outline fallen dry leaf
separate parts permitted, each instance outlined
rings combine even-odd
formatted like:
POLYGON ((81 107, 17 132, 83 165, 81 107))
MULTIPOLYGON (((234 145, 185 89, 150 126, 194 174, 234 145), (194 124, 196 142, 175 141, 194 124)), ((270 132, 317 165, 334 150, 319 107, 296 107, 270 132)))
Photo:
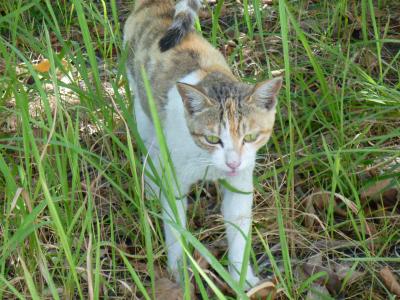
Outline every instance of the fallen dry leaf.
POLYGON ((50 68, 50 63, 48 59, 43 59, 41 62, 35 65, 34 66, 34 67, 37 71, 41 73, 45 73, 49 72, 50 68))
MULTIPOLYGON (((163 278, 156 279, 155 284, 155 299, 160 300, 183 300, 184 298, 184 293, 179 284, 174 282, 167 278, 163 277, 163 278)), ((191 289, 191 294, 190 299, 194 299, 193 289, 191 289)))
MULTIPOLYGON (((210 265, 206 258, 203 257, 199 251, 195 250, 193 256, 200 267, 211 279, 223 294, 228 295, 234 295, 234 293, 227 283, 220 279, 218 275, 216 275, 210 267, 210 265)), ((213 256, 217 257, 223 253, 223 250, 218 247, 218 245, 215 245, 207 247, 210 252, 213 256)), ((195 281, 193 283, 196 295, 200 293, 199 288, 195 281)), ((209 287, 208 292, 210 295, 214 293, 212 291, 209 287)))
POLYGON ((400 285, 395 276, 388 266, 385 266, 385 267, 381 269, 379 273, 384 283, 390 291, 399 297, 400 297, 400 285))
POLYGON ((325 295, 328 299, 332 297, 331 296, 327 288, 324 286, 317 284, 313 284, 307 294, 306 299, 307 300, 317 300, 324 299, 323 295, 324 297, 325 295))
MULTIPOLYGON (((232 289, 226 282, 219 278, 219 276, 215 274, 211 271, 210 270, 206 270, 205 272, 210 278, 218 288, 224 295, 234 296, 235 294, 235 293, 232 289)), ((209 288, 210 295, 211 294, 213 294, 212 290, 209 288)))
POLYGON ((327 276, 324 283, 323 280, 324 279, 318 280, 318 284, 324 284, 328 289, 331 293, 336 294, 340 291, 341 286, 341 282, 337 274, 329 269, 325 267, 306 263, 303 267, 304 271, 310 276, 316 273, 321 272, 326 272, 327 276))
POLYGON ((365 199, 369 198, 373 200, 380 200, 381 197, 395 198, 397 195, 398 191, 394 188, 389 188, 392 183, 392 179, 388 179, 380 180, 375 182, 373 185, 369 186, 366 188, 361 190, 361 199, 365 199))
POLYGON ((193 254, 193 257, 200 268, 204 270, 209 269, 209 263, 196 249, 193 254))
MULTIPOLYGON (((197 263, 201 268, 201 269, 205 270, 209 269, 210 266, 209 263, 205 257, 203 257, 201 253, 197 250, 195 250, 193 256, 197 263)), ((209 252, 210 252, 212 256, 217 257, 223 254, 224 250, 218 249, 217 247, 213 246, 208 246, 207 248, 209 252)), ((226 244, 225 247, 226 249, 226 244)))
POLYGON ((309 259, 308 262, 303 265, 303 269, 305 273, 309 276, 313 275, 320 272, 324 272, 327 274, 325 278, 321 278, 314 283, 317 285, 324 286, 328 289, 330 293, 335 294, 339 293, 341 287, 341 283, 340 279, 336 273, 332 270, 326 267, 322 266, 322 254, 317 254, 309 259))
POLYGON ((274 77, 281 76, 285 73, 285 69, 276 69, 278 70, 273 70, 271 71, 271 75, 274 77))
POLYGON ((333 263, 333 268, 336 274, 340 280, 344 280, 347 276, 347 284, 351 284, 355 282, 361 278, 365 275, 365 272, 361 272, 353 270, 351 270, 351 265, 346 264, 342 263, 335 263, 334 265, 333 263))
POLYGON ((305 225, 307 228, 311 228, 314 226, 315 220, 317 218, 316 212, 314 207, 313 202, 311 197, 307 197, 306 202, 305 212, 307 213, 305 216, 305 225))
POLYGON ((223 50, 222 48, 224 56, 226 57, 230 56, 233 52, 236 46, 236 44, 233 40, 229 40, 224 46, 223 44, 223 50))
MULTIPOLYGON (((331 192, 322 190, 318 190, 313 193, 307 196, 302 202, 305 203, 305 212, 307 213, 305 216, 305 223, 306 227, 310 228, 314 225, 316 220, 318 220, 317 213, 316 209, 322 211, 326 210, 329 206, 331 197, 331 192)), ((359 212, 355 203, 342 195, 338 193, 334 193, 333 198, 333 208, 335 214, 343 217, 347 217, 347 211, 340 207, 339 208, 338 202, 339 200, 345 204, 355 215, 359 212)))
POLYGON ((276 288, 274 283, 269 281, 265 281, 267 282, 262 282, 256 286, 252 288, 247 292, 247 296, 252 300, 261 299, 271 299, 271 300, 275 299, 276 292, 276 288))

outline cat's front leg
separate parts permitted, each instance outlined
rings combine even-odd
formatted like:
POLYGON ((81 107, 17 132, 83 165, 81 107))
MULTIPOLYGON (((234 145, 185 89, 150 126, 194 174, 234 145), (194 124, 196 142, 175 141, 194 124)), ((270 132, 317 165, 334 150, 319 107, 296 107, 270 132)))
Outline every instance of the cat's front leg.
POLYGON ((167 250, 168 267, 174 278, 178 283, 180 280, 180 270, 182 270, 182 263, 183 251, 180 239, 180 234, 174 227, 171 223, 175 223, 175 226, 181 227, 182 229, 186 229, 186 217, 187 201, 186 197, 179 200, 175 200, 176 208, 176 214, 174 214, 174 210, 169 203, 165 196, 161 196, 162 212, 164 229, 165 237, 165 242, 167 250))
MULTIPOLYGON (((253 186, 252 175, 252 170, 245 170, 236 176, 226 178, 227 183, 242 193, 234 192, 232 188, 225 187, 223 196, 222 211, 226 228, 226 232, 228 243, 229 270, 233 278, 238 282, 240 278, 240 273, 242 269, 246 244, 247 242, 251 242, 251 237, 249 233, 252 221, 253 186)), ((257 284, 260 280, 254 273, 249 262, 248 262, 245 288, 247 289, 257 284)))
MULTIPOLYGON (((149 198, 154 197, 159 198, 162 208, 162 219, 164 231, 168 268, 171 274, 178 283, 179 281, 182 268, 182 263, 183 251, 180 239, 181 235, 176 228, 186 230, 186 219, 187 199, 185 195, 189 192, 190 185, 181 180, 178 175, 176 184, 180 184, 180 188, 174 187, 172 192, 176 196, 172 199, 168 199, 160 186, 162 183, 154 181, 150 176, 145 179, 149 186, 146 189, 146 196, 149 198)), ((152 144, 149 148, 149 155, 153 163, 159 161, 159 152, 157 144, 152 144)), ((155 170, 150 169, 150 165, 146 165, 149 173, 153 173, 154 177, 158 177, 162 175, 162 165, 155 163, 155 170), (156 171, 156 175, 152 172, 156 171)))

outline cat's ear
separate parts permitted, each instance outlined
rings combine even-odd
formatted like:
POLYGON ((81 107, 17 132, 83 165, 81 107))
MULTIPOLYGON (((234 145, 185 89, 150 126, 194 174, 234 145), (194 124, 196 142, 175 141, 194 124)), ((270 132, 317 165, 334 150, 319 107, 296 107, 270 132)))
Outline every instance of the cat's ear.
POLYGON ((269 110, 274 108, 276 104, 277 100, 277 96, 282 85, 282 77, 278 77, 272 79, 261 82, 255 85, 253 93, 249 99, 252 103, 254 103, 258 106, 269 110))
POLYGON ((198 113, 204 110, 213 106, 214 105, 210 99, 200 90, 196 87, 192 85, 184 83, 177 83, 177 87, 178 91, 182 98, 186 111, 191 115, 198 113))

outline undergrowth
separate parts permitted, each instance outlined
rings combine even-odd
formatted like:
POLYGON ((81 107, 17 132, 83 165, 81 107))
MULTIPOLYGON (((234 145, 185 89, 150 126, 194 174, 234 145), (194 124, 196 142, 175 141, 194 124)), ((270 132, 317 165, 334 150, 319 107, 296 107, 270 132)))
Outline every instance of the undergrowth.
MULTIPOLYGON (((250 83, 281 74, 286 79, 279 100, 276 129, 269 143, 259 152, 256 169, 254 217, 250 258, 259 274, 272 286, 270 299, 394 299, 396 293, 385 278, 388 272, 399 279, 400 273, 400 166, 400 4, 396 1, 349 0, 327 1, 262 1, 258 0, 226 1, 207 1, 196 28, 225 55, 235 74, 250 83)), ((170 298, 182 291, 167 279, 159 199, 145 199, 140 144, 133 115, 132 100, 125 74, 125 55, 121 41, 121 28, 132 6, 131 1, 107 1, 20 0, 0 2, 0 299, 163 299, 159 288, 164 288, 170 298)), ((227 280, 223 280, 226 264, 223 225, 219 211, 220 197, 218 187, 211 182, 193 187, 188 218, 190 231, 185 232, 188 267, 192 269, 182 286, 184 299, 224 299, 249 297, 227 280), (208 251, 216 258, 210 266, 202 261, 201 255, 208 251)))

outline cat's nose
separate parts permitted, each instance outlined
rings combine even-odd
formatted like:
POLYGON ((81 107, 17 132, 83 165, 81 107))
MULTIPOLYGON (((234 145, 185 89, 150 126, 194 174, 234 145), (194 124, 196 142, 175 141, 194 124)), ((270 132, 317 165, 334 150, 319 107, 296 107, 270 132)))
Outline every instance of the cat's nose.
POLYGON ((235 169, 240 166, 241 162, 238 160, 236 161, 230 161, 226 162, 226 164, 229 168, 234 169, 235 169))

